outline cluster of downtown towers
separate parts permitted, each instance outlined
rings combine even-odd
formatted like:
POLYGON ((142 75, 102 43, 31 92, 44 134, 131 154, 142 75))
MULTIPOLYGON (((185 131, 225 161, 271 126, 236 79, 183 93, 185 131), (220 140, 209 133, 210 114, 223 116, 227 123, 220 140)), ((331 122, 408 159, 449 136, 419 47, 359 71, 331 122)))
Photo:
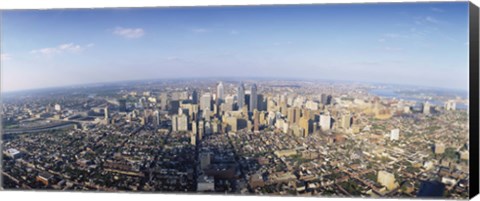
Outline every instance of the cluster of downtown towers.
MULTIPOLYGON (((247 91, 245 85, 242 81, 236 86, 236 95, 226 95, 224 83, 220 81, 216 85, 216 92, 207 91, 201 94, 195 88, 191 94, 191 102, 194 108, 186 110, 182 107, 170 107, 171 121, 171 125, 172 131, 187 131, 191 129, 193 136, 197 134, 197 129, 202 130, 212 126, 216 127, 219 125, 209 125, 214 122, 209 122, 211 115, 219 115, 226 118, 221 118, 224 125, 224 132, 235 131, 246 127, 258 131, 262 124, 260 119, 264 119, 260 111, 264 111, 268 110, 268 104, 263 95, 258 93, 257 84, 251 83, 247 91), (225 116, 220 111, 238 111, 243 120, 237 119, 240 117, 231 113, 225 116), (190 117, 183 115, 188 112, 190 117), (191 128, 189 126, 189 118, 191 121, 191 128), (207 123, 206 126, 202 124, 207 123), (248 118, 249 120, 242 118, 248 118)), ((307 134, 315 130, 312 120, 308 117, 306 122, 300 123, 300 116, 301 111, 294 110, 292 114, 288 113, 290 123, 296 122, 303 125, 298 128, 300 133, 307 134), (303 131, 299 128, 305 127, 303 131)), ((321 94, 320 102, 324 105, 330 104, 332 100, 332 95, 321 94)), ((329 129, 331 125, 330 117, 327 113, 326 119, 319 125, 325 129, 329 129)), ((286 113, 288 108, 280 106, 280 110, 286 113)), ((302 116, 311 116, 308 111, 302 116)), ((286 105, 287 100, 281 101, 286 105)), ((286 95, 281 97, 286 98, 286 95)), ((160 101, 165 103, 165 100, 160 101)), ((345 122, 350 122, 351 120, 345 122)))

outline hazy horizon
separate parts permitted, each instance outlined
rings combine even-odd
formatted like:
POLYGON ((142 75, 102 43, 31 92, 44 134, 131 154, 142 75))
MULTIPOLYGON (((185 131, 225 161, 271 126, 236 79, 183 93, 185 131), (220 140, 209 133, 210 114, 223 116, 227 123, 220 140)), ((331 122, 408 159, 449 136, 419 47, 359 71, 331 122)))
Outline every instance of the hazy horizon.
POLYGON ((166 8, 29 10, 2 11, 2 39, 1 44, 2 92, 10 92, 77 85, 138 80, 177 79, 197 77, 258 77, 348 81, 411 85, 449 89, 468 90, 469 79, 468 52, 468 2, 440 3, 399 3, 302 5, 280 6, 237 6, 166 8))
POLYGON ((293 78, 284 77, 280 78, 266 77, 179 77, 175 78, 164 78, 148 79, 126 80, 120 80, 105 82, 97 82, 74 84, 67 85, 51 86, 36 88, 24 89, 9 91, 2 91, 3 95, 21 93, 36 92, 46 90, 74 88, 80 88, 97 87, 97 85, 108 86, 112 86, 125 84, 131 82, 138 82, 142 83, 147 82, 174 81, 181 81, 185 80, 192 81, 231 82, 245 83, 246 80, 251 81, 273 81, 277 80, 279 81, 302 82, 317 82, 340 83, 344 83, 367 84, 377 86, 394 87, 414 87, 420 89, 461 92, 469 92, 469 90, 454 88, 446 88, 431 86, 424 86, 407 84, 397 83, 385 83, 365 81, 347 80, 312 79, 293 78))

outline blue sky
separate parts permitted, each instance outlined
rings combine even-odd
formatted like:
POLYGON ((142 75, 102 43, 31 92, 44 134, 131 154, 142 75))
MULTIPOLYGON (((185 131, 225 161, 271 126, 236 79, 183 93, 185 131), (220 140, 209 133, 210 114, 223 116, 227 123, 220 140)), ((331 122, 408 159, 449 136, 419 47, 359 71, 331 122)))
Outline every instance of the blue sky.
POLYGON ((2 11, 2 90, 8 91, 78 84, 127 80, 196 77, 272 77, 363 81, 440 87, 468 90, 468 2, 450 3, 329 4, 288 6, 159 8, 105 9, 26 10, 22 11, 2 11))

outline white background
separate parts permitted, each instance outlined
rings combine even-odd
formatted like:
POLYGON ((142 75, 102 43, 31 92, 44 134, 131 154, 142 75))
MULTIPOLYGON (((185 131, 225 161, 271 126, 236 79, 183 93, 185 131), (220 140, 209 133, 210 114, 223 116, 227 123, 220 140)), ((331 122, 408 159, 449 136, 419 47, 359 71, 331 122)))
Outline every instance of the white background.
MULTIPOLYGON (((199 1, 189 0, 165 0, 161 1, 149 0, 52 0, 0 0, 0 9, 25 9, 38 8, 42 9, 51 8, 78 8, 111 7, 141 7, 164 6, 182 6, 205 5, 249 5, 270 4, 331 3, 351 3, 374 2, 379 2, 379 0, 340 0, 336 1, 332 0, 225 0, 221 2, 212 0, 203 0, 199 1)), ((232 195, 228 196, 221 195, 169 194, 124 193, 103 193, 57 192, 8 191, 2 191, 0 194, 0 200, 33 200, 79 200, 83 201, 98 200, 114 201, 133 200, 139 201, 142 200, 176 200, 223 201, 228 200, 234 201, 247 200, 257 201, 261 200, 270 201, 318 200, 335 201, 341 201, 366 200, 359 198, 314 198, 255 196, 236 196, 232 195)), ((413 0, 383 0, 389 2, 416 2, 413 0)), ((471 0, 478 6, 480 6, 480 0, 471 0)), ((398 200, 396 199, 374 199, 379 201, 386 200, 398 200)), ((480 201, 480 195, 473 200, 480 201)), ((401 201, 406 199, 397 199, 401 201)), ((442 0, 434 0, 437 2, 442 0)))

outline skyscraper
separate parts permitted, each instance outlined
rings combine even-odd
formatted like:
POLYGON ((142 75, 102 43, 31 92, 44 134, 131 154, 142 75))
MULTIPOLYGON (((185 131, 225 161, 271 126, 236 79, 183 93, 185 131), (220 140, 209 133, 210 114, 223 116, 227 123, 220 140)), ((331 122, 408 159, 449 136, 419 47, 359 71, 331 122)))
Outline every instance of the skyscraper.
POLYGON ((259 123, 260 125, 259 118, 259 111, 255 109, 253 113, 254 125, 254 131, 259 131, 259 125, 260 127, 259 123))
POLYGON ((240 109, 244 106, 245 100, 245 91, 243 83, 240 83, 240 84, 237 89, 237 102, 238 110, 242 110, 240 109))
POLYGON ((194 104, 198 104, 198 92, 195 90, 193 90, 192 95, 192 103, 194 104))
POLYGON ((205 133, 204 125, 204 121, 199 121, 197 126, 198 128, 198 132, 197 137, 198 135, 198 140, 202 140, 203 139, 204 131, 205 133))
POLYGON ((290 108, 287 109, 288 112, 287 113, 288 123, 291 124, 295 123, 295 115, 296 117, 295 112, 296 112, 295 109, 290 107, 290 108))
POLYGON ((167 110, 168 101, 168 97, 167 93, 161 93, 160 96, 160 106, 161 110, 167 110))
POLYGON ((427 101, 426 101, 423 107, 423 114, 430 114, 431 106, 429 102, 427 101))
POLYGON ((186 115, 182 114, 183 115, 178 115, 177 124, 178 127, 177 128, 178 131, 188 131, 188 119, 186 115))
POLYGON ((325 94, 321 94, 321 104, 326 105, 327 103, 327 95, 325 94))
POLYGON ((326 105, 330 105, 332 101, 332 95, 328 95, 326 101, 326 105))
POLYGON ((217 93, 216 98, 217 100, 217 104, 221 104, 223 101, 225 97, 224 96, 224 86, 222 82, 219 82, 218 86, 217 84, 217 93))
POLYGON ((343 114, 341 118, 341 127, 344 129, 349 129, 351 128, 352 120, 351 114, 343 114))
POLYGON ((312 122, 308 117, 304 116, 302 117, 297 121, 299 122, 299 126, 303 129, 304 133, 303 132, 303 137, 305 137, 309 134, 312 133, 313 129, 313 124, 312 122))
POLYGON ((251 87, 250 103, 249 106, 250 106, 249 111, 252 112, 256 109, 257 109, 258 105, 258 103, 257 88, 256 84, 253 84, 251 87))
POLYGON ((173 115, 172 118, 172 131, 188 131, 188 119, 186 115, 182 114, 180 115, 173 115))
POLYGON ((109 117, 108 107, 107 105, 104 109, 104 117, 107 122, 109 117))
POLYGON ((237 131, 237 127, 238 121, 236 117, 227 117, 226 120, 227 127, 226 132, 231 132, 229 131, 235 132, 237 131))
POLYGON ((200 109, 203 111, 207 111, 205 110, 211 111, 212 108, 211 103, 212 98, 210 93, 207 93, 203 95, 202 96, 200 100, 200 109))
POLYGON ((295 110, 294 115, 295 115, 294 118, 294 123, 298 124, 301 117, 301 109, 297 107, 295 107, 294 110, 295 110))
POLYGON ((223 110, 226 111, 231 111, 233 110, 234 102, 234 97, 230 95, 226 97, 225 98, 224 106, 223 110))
POLYGON ((196 121, 192 121, 192 133, 196 135, 198 133, 197 130, 197 125, 196 121))
POLYGON ((330 114, 322 114, 321 116, 320 114, 320 118, 319 122, 321 130, 326 131, 326 130, 330 130, 331 126, 331 118, 330 114))
POLYGON ((161 122, 160 119, 160 114, 158 110, 157 109, 154 113, 155 117, 154 115, 155 121, 155 126, 159 126, 161 122))

